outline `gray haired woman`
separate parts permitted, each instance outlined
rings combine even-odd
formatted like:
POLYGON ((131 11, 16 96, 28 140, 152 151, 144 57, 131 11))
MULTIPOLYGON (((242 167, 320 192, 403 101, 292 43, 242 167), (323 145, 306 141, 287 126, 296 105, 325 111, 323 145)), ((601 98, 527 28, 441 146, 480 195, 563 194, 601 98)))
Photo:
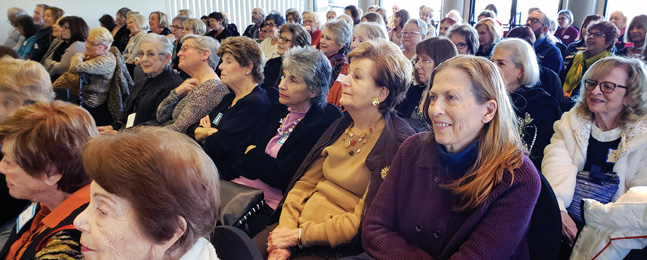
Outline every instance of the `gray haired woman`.
POLYGON ((246 140, 236 153, 238 165, 234 167, 235 175, 233 182, 263 190, 267 204, 246 223, 246 230, 251 237, 277 220, 270 218, 282 197, 287 191, 288 184, 306 156, 323 133, 331 124, 335 120, 341 116, 341 112, 334 106, 326 103, 331 66, 326 58, 321 52, 305 47, 296 47, 287 51, 283 59, 283 66, 284 76, 278 85, 280 108, 270 113, 255 134, 246 140), (324 109, 328 105, 332 109, 324 109))
POLYGON ((98 128, 102 134, 114 134, 116 130, 146 124, 155 124, 157 107, 173 88, 181 84, 182 80, 177 74, 173 72, 169 65, 171 60, 173 44, 166 36, 155 34, 145 34, 140 40, 140 47, 138 55, 142 70, 146 76, 145 80, 138 81, 131 91, 124 105, 124 110, 120 117, 116 118, 112 124, 98 128))
POLYGON ((224 96, 230 92, 228 88, 221 83, 220 79, 214 70, 220 61, 220 57, 216 53, 220 45, 215 39, 207 36, 197 36, 192 34, 184 35, 182 46, 177 55, 179 59, 178 67, 191 76, 191 77, 171 91, 166 93, 168 95, 158 106, 156 116, 157 122, 169 129, 184 133, 189 126, 196 123, 218 105, 224 96))
POLYGON ((478 33, 475 28, 467 24, 455 24, 450 27, 446 33, 446 35, 456 46, 459 54, 468 54, 475 55, 479 48, 478 33))
POLYGON ((287 23, 279 29, 279 39, 277 48, 277 52, 280 56, 269 60, 266 62, 264 71, 265 78, 260 88, 277 87, 281 81, 281 77, 283 73, 282 61, 286 51, 294 47, 309 47, 311 42, 311 36, 303 26, 299 24, 287 23))
POLYGON ((343 66, 347 64, 346 55, 350 50, 350 45, 352 41, 352 29, 351 25, 340 19, 334 19, 327 22, 322 32, 322 36, 319 44, 319 48, 330 61, 333 67, 331 80, 329 86, 331 86, 336 80, 343 66))

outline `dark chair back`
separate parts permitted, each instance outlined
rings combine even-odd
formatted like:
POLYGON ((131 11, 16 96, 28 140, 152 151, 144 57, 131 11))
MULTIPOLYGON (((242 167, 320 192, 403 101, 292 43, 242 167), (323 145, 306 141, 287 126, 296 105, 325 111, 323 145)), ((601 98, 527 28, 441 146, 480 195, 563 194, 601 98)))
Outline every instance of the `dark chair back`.
POLYGON ((527 237, 530 255, 530 259, 535 260, 554 259, 558 259, 560 247, 562 230, 561 217, 559 206, 553 191, 549 183, 541 173, 539 173, 542 182, 540 193, 533 211, 527 237))
POLYGON ((55 99, 58 100, 69 102, 70 102, 70 96, 69 89, 61 87, 54 87, 53 90, 55 94, 55 99))
POLYGON ((263 258, 254 242, 248 235, 238 228, 230 226, 217 226, 211 236, 211 241, 215 248, 218 257, 222 260, 262 260, 263 258))

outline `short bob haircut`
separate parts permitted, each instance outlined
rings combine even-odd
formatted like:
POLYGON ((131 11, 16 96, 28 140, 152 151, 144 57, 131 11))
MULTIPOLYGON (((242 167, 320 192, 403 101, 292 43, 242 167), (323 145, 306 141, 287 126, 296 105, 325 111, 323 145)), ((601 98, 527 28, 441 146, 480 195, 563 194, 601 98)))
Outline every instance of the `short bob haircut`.
POLYGON ((139 29, 144 30, 150 29, 149 28, 148 22, 146 19, 143 15, 137 12, 132 12, 128 15, 127 19, 132 19, 136 22, 135 23, 139 29))
POLYGON ((408 20, 410 19, 410 16, 408 11, 404 9, 401 9, 394 14, 395 16, 400 18, 400 24, 397 24, 394 26, 403 28, 408 20))
POLYGON ((302 19, 300 13, 298 11, 294 10, 289 10, 291 11, 286 12, 286 21, 288 20, 291 15, 293 19, 296 24, 300 24, 302 23, 302 19))
POLYGON ((587 28, 587 33, 593 29, 598 29, 604 34, 605 38, 605 44, 607 45, 606 50, 610 51, 614 48, 620 32, 617 28, 612 22, 604 20, 600 20, 591 23, 587 28))
POLYGON ((369 40, 373 40, 378 38, 387 39, 388 39, 388 34, 387 34, 385 26, 377 23, 368 22, 364 22, 359 24, 354 28, 353 33, 360 32, 364 33, 368 38, 369 40))
POLYGON ((359 46, 349 53, 347 57, 350 63, 355 59, 363 58, 368 59, 374 62, 373 72, 372 75, 377 86, 380 87, 385 87, 389 90, 389 94, 385 100, 379 104, 378 108, 381 113, 386 114, 394 111, 395 106, 402 102, 409 86, 413 72, 413 67, 409 59, 406 58, 398 46, 386 39, 379 38, 377 39, 363 42, 359 46))
POLYGON ((604 17, 600 15, 596 14, 592 14, 594 15, 589 15, 585 17, 580 28, 580 33, 579 38, 582 39, 584 38, 586 31, 585 29, 593 22, 595 21, 604 20, 604 17))
POLYGON ((334 41, 342 47, 339 52, 345 55, 350 51, 350 45, 352 42, 352 33, 353 29, 351 25, 340 19, 332 19, 326 23, 322 31, 327 29, 330 30, 335 37, 334 41))
MULTIPOLYGON (((480 20, 479 20, 477 24, 473 27, 476 29, 480 26, 485 26, 487 27, 487 31, 492 35, 493 39, 492 38, 492 43, 496 43, 497 42, 502 38, 503 34, 501 26, 492 18, 485 18, 480 20)), ((484 47, 488 47, 490 46, 486 46, 484 47)))
POLYGON ((168 251, 186 252, 199 237, 208 237, 215 227, 220 208, 219 178, 217 169, 213 162, 198 144, 185 135, 168 129, 155 127, 136 127, 131 130, 121 132, 115 136, 102 136, 87 143, 82 152, 83 165, 91 178, 106 191, 129 201, 135 213, 135 218, 144 235, 158 243, 168 241, 181 226, 179 216, 186 220, 186 230, 176 243, 170 247, 168 251))
POLYGON ((479 48, 478 33, 475 28, 467 24, 455 24, 450 27, 446 33, 446 37, 449 38, 455 33, 461 34, 465 37, 467 45, 469 49, 469 54, 474 55, 479 48))
POLYGON ((227 20, 223 13, 221 12, 213 12, 208 15, 209 20, 210 19, 214 19, 218 22, 220 23, 226 28, 228 24, 227 25, 227 20))
MULTIPOLYGON (((453 57, 459 55, 456 47, 452 41, 445 37, 434 37, 425 40, 419 43, 416 47, 416 53, 418 56, 423 54, 431 58, 434 62, 434 67, 436 67, 443 62, 453 57)), ((415 80, 418 82, 422 82, 418 77, 418 73, 414 73, 415 80)))
POLYGON ((292 42, 294 47, 307 47, 311 45, 311 36, 303 26, 299 24, 286 23, 280 27, 279 34, 286 32, 290 32, 293 36, 292 42))
POLYGON ((37 62, 29 60, 22 60, 5 57, 0 59, 0 66, 3 71, 0 75, 0 105, 5 107, 8 110, 14 110, 27 101, 32 102, 49 102, 53 100, 55 96, 52 87, 52 83, 49 74, 41 64, 37 62))
POLYGON ((190 18, 181 23, 184 28, 188 28, 191 30, 197 35, 203 35, 206 31, 206 24, 199 19, 195 18, 190 18))
POLYGON ((327 57, 320 51, 306 47, 294 47, 286 51, 282 61, 284 70, 289 71, 291 75, 300 78, 304 80, 309 93, 315 94, 315 97, 311 98, 311 105, 323 108, 327 103, 326 99, 329 89, 329 84, 332 72, 332 67, 327 57))
POLYGON ((106 28, 102 27, 95 27, 97 28, 93 28, 89 31, 88 38, 89 39, 94 40, 102 44, 102 45, 110 47, 113 41, 113 38, 111 33, 106 28))
POLYGON ((62 29, 66 23, 68 24, 71 32, 71 38, 64 40, 68 40, 72 42, 77 41, 85 41, 89 34, 89 28, 87 24, 82 17, 75 16, 67 16, 60 19, 58 23, 62 29))
POLYGON ((169 27, 169 22, 168 17, 164 12, 158 11, 154 11, 149 15, 149 19, 153 14, 156 14, 158 16, 161 28, 165 28, 168 29, 169 27))
POLYGON ((84 144, 91 139, 99 136, 98 130, 92 117, 86 110, 76 105, 60 101, 40 102, 19 108, 10 115, 0 126, 0 139, 13 142, 12 152, 15 162, 29 175, 35 178, 60 174, 61 178, 57 184, 57 189, 68 194, 73 193, 90 183, 90 179, 84 170, 81 158, 81 151, 84 144))
POLYGON ((251 65, 253 66, 251 74, 255 83, 259 83, 263 81, 264 77, 263 70, 264 72, 265 58, 259 44, 250 38, 243 36, 227 37, 221 44, 217 51, 217 56, 222 57, 228 52, 238 62, 240 66, 247 66, 251 65))
POLYGON ((419 30, 421 34, 426 36, 427 34, 427 25, 423 20, 419 19, 409 19, 405 25, 406 27, 406 24, 414 24, 419 30))
POLYGON ((512 29, 507 33, 506 38, 518 38, 526 41, 527 42, 533 47, 536 40, 534 33, 530 27, 523 25, 525 26, 519 26, 512 29))
POLYGON ((265 17, 265 21, 267 24, 267 21, 272 20, 277 28, 280 28, 284 23, 285 25, 285 19, 280 15, 282 14, 278 13, 272 12, 265 17))
POLYGON ((381 26, 385 26, 385 24, 382 16, 379 14, 375 12, 368 12, 370 13, 366 13, 362 18, 362 20, 365 19, 369 22, 380 24, 381 26))
MULTIPOLYGON (((624 109, 616 120, 617 125, 623 127, 627 124, 638 120, 647 114, 647 86, 647 69, 645 63, 637 59, 633 59, 615 56, 610 56, 596 62, 586 71, 582 78, 580 89, 580 94, 586 91, 584 82, 589 79, 597 80, 609 75, 614 68, 621 68, 627 73, 628 79, 625 85, 627 92, 625 96, 628 97, 628 103, 624 105, 624 109)), ((581 116, 591 117, 592 113, 588 107, 588 100, 585 98, 580 98, 574 107, 581 116)), ((580 96, 584 97, 584 93, 580 96)))
POLYGON ((355 25, 359 23, 361 18, 359 12, 359 11, 356 6, 352 5, 349 5, 344 8, 344 11, 349 11, 351 15, 352 21, 353 19, 353 24, 355 25))
POLYGON ((563 15, 569 20, 567 24, 567 27, 571 25, 572 25, 573 21, 573 13, 569 10, 562 10, 558 12, 558 16, 561 15, 563 15))
POLYGON ((113 17, 112 16, 108 14, 104 14, 104 15, 100 17, 99 21, 101 25, 110 31, 112 31, 117 24, 113 17))
MULTIPOLYGON (((629 32, 634 28, 642 28, 646 30, 647 30, 647 15, 641 14, 642 15, 635 16, 631 21, 628 27, 627 28, 625 35, 625 42, 635 42, 631 37, 629 32)), ((640 47, 641 46, 636 46, 636 48, 640 47)))
MULTIPOLYGON (((492 188, 502 180, 504 174, 513 174, 513 170, 520 167, 523 163, 523 151, 522 142, 516 126, 516 114, 500 71, 493 62, 485 58, 471 55, 459 55, 440 64, 435 70, 431 77, 431 85, 430 94, 433 90, 433 82, 436 75, 441 72, 448 69, 457 69, 465 72, 472 83, 471 90, 478 104, 483 104, 491 99, 497 103, 495 117, 482 128, 478 136, 478 149, 479 153, 475 163, 464 176, 445 186, 459 196, 459 202, 456 211, 472 210, 486 200, 492 188)), ((424 98, 423 108, 428 109, 431 102, 429 94, 424 98)), ((423 115, 427 123, 433 124, 426 111, 423 115)))
POLYGON ((496 44, 492 53, 493 53, 500 49, 511 51, 512 61, 515 67, 523 70, 524 76, 519 81, 521 86, 530 87, 534 87, 539 80, 539 67, 534 49, 529 43, 524 40, 517 38, 507 38, 496 44))
POLYGON ((212 37, 206 36, 199 36, 190 34, 186 34, 182 39, 182 43, 189 39, 193 39, 195 43, 195 46, 197 50, 202 52, 209 51, 209 66, 215 70, 218 65, 220 58, 217 54, 217 52, 220 46, 220 43, 212 37))

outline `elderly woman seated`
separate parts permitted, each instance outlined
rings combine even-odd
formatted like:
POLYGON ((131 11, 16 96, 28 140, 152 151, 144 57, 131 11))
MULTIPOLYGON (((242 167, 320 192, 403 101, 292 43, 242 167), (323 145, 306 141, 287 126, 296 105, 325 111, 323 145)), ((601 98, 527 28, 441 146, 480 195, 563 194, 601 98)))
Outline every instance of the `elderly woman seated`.
POLYGON ((517 117, 517 124, 525 149, 529 151, 529 156, 535 166, 540 170, 544 149, 550 142, 550 139, 554 132, 552 127, 553 123, 561 117, 561 108, 557 100, 540 87, 535 87, 539 79, 539 68, 535 52, 532 46, 522 39, 506 39, 496 44, 492 56, 492 61, 500 68, 504 82, 511 96, 517 117))
MULTIPOLYGON (((4 72, 0 74, 0 125, 14 111, 20 107, 35 102, 51 102, 54 98, 54 94, 49 76, 46 70, 36 62, 32 61, 26 61, 5 57, 0 59, 0 66, 4 72)), ((0 204, 3 208, 0 212, 0 226, 2 226, 15 218, 24 208, 29 201, 23 200, 18 200, 11 197, 4 176, 0 174, 0 204)), ((3 156, 0 152, 0 161, 3 156)))
POLYGON ((103 134, 115 134, 112 131, 144 124, 152 124, 156 125, 156 117, 157 109, 160 104, 174 88, 182 83, 182 79, 174 72, 170 69, 171 54, 173 46, 171 40, 164 36, 156 34, 146 34, 140 40, 140 65, 147 78, 138 82, 133 88, 124 105, 124 110, 120 117, 116 118, 112 124, 105 126, 100 126, 99 131, 103 134))
POLYGON ((479 48, 475 55, 484 57, 488 58, 492 56, 492 51, 495 44, 501 39, 503 34, 501 26, 492 18, 485 18, 480 20, 474 27, 478 34, 479 48))
POLYGON ((1 259, 81 259, 80 233, 72 224, 73 220, 90 202, 90 179, 84 170, 80 155, 83 145, 92 138, 98 136, 95 124, 88 112, 78 106, 60 101, 49 102, 42 102, 20 108, 11 114, 0 126, 0 139, 2 139, 2 153, 4 157, 0 163, 0 173, 5 176, 11 197, 33 201, 18 218, 9 238, 0 254, 1 259))
POLYGON ((319 138, 332 122, 343 115, 334 105, 327 105, 325 100, 327 93, 331 67, 328 61, 321 52, 304 47, 297 47, 289 50, 285 53, 283 61, 284 76, 278 87, 279 93, 278 101, 283 105, 269 113, 261 124, 259 129, 243 143, 236 155, 241 157, 240 162, 234 167, 235 176, 239 176, 233 182, 263 190, 267 205, 246 222, 249 236, 253 236, 267 226, 277 221, 271 217, 298 168, 319 138))
POLYGON ((283 75, 283 70, 282 61, 286 51, 294 47, 309 47, 311 42, 310 34, 306 31, 304 27, 298 24, 287 23, 280 27, 278 42, 276 52, 279 56, 271 59, 266 62, 264 69, 264 80, 260 88, 277 87, 279 84, 283 75))
POLYGON ((198 122, 188 128, 187 134, 202 144, 207 153, 215 162, 223 179, 231 179, 230 172, 232 165, 231 155, 245 139, 259 127, 258 122, 264 119, 271 106, 269 99, 265 90, 260 88, 259 84, 263 79, 263 69, 265 61, 259 45, 249 37, 239 36, 226 38, 216 53, 224 60, 219 67, 221 71, 221 82, 234 92, 226 94, 210 113, 198 122))
POLYGON ((61 38, 62 42, 58 45, 50 57, 47 57, 43 62, 43 64, 48 71, 53 81, 70 69, 72 57, 76 54, 85 52, 85 42, 89 35, 89 28, 86 22, 81 17, 73 16, 67 16, 60 19, 57 23, 61 31, 61 38))
POLYGON ((408 59, 412 59, 416 53, 416 46, 426 38, 427 32, 427 25, 423 20, 419 19, 411 19, 407 21, 402 31, 402 39, 403 53, 408 59))
MULTIPOLYGON (((542 172, 553 188, 562 213, 563 234, 571 244, 583 222, 580 214, 580 201, 584 198, 594 199, 604 204, 615 201, 631 187, 647 185, 647 101, 644 94, 647 90, 647 69, 641 61, 617 57, 607 57, 593 64, 582 77, 582 97, 573 109, 563 114, 562 118, 554 124, 555 133, 545 150, 542 165, 542 172)), ((596 33, 595 27, 589 27, 588 33, 596 33)))
POLYGON ((349 75, 342 80, 343 92, 340 102, 346 109, 347 113, 344 117, 334 122, 322 136, 306 158, 288 187, 289 192, 278 207, 282 209, 278 225, 265 241, 270 227, 255 237, 257 243, 262 240, 267 242, 268 247, 261 250, 269 253, 269 259, 296 259, 315 256, 322 257, 356 254, 362 250, 356 238, 365 212, 370 208, 375 194, 380 186, 399 145, 409 136, 414 133, 410 126, 393 112, 394 108, 403 98, 412 75, 412 66, 396 45, 385 39, 363 42, 349 54, 350 64, 349 75))
POLYGON ((322 32, 322 36, 319 44, 319 48, 330 61, 333 67, 331 80, 328 86, 332 86, 334 82, 338 80, 338 77, 343 66, 347 64, 346 56, 350 50, 350 45, 352 41, 352 36, 353 28, 347 23, 337 18, 326 23, 322 32))
POLYGON ((157 122, 167 128, 180 132, 185 132, 189 126, 198 122, 219 104, 224 96, 230 92, 227 86, 223 85, 214 70, 221 59, 216 53, 220 45, 216 40, 211 37, 205 36, 198 36, 190 34, 184 37, 182 48, 178 51, 179 63, 179 67, 191 76, 169 93, 167 97, 161 102, 157 108, 156 116, 157 122))
POLYGON ((528 245, 526 238, 532 212, 540 190, 540 177, 528 157, 524 156, 522 144, 514 123, 515 112, 500 74, 493 63, 484 58, 471 56, 459 55, 439 65, 436 69, 428 95, 424 101, 425 118, 434 131, 414 135, 402 144, 364 222, 362 233, 362 243, 368 254, 378 259, 462 259, 475 258, 492 259, 529 258, 528 245))
POLYGON ((77 53, 70 59, 70 70, 59 77, 53 84, 54 87, 61 87, 68 88, 74 100, 80 99, 81 106, 87 109, 96 121, 97 125, 101 126, 110 124, 123 112, 116 106, 110 105, 109 101, 114 99, 109 98, 110 83, 114 75, 117 64, 117 57, 109 52, 113 39, 108 30, 102 27, 92 28, 85 44, 86 46, 84 53, 77 53), (82 89, 78 89, 81 83, 83 83, 82 89))
POLYGON ((198 145, 185 135, 167 129, 148 127, 137 127, 130 131, 121 132, 115 136, 103 136, 88 143, 82 153, 83 165, 92 179, 89 191, 91 204, 74 220, 74 225, 81 233, 81 247, 85 259, 202 259, 208 260, 218 259, 214 248, 207 239, 215 226, 220 204, 218 173, 214 164, 198 145))

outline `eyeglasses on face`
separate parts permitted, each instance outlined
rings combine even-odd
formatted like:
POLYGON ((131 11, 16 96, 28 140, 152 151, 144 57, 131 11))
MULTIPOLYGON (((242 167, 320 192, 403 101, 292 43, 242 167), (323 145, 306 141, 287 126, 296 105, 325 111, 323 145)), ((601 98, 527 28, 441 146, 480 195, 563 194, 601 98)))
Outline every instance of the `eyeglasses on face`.
POLYGON ((462 42, 458 42, 460 43, 455 43, 455 44, 458 49, 462 49, 467 47, 467 44, 462 42))
POLYGON ((287 43, 293 41, 289 39, 284 37, 280 37, 277 39, 283 42, 283 43, 287 43))
POLYGON ((588 79, 584 81, 585 83, 585 89, 589 91, 593 91, 598 85, 600 86, 600 90, 604 93, 611 93, 617 88, 615 87, 625 88, 626 90, 626 86, 619 85, 612 82, 605 81, 599 82, 595 80, 589 79, 588 79))
POLYGON ((402 31, 402 35, 405 36, 414 36, 418 34, 420 34, 420 32, 410 31, 412 32, 406 31, 402 31))
POLYGON ((526 22, 528 23, 529 22, 534 25, 534 24, 539 23, 543 24, 541 25, 546 25, 537 18, 528 18, 526 22))
POLYGON ((145 57, 151 58, 155 56, 162 56, 166 54, 162 53, 155 53, 150 51, 145 53, 144 52, 140 52, 138 53, 138 57, 141 59, 145 57))
POLYGON ((416 56, 413 61, 415 63, 413 64, 418 64, 420 62, 423 64, 421 65, 426 65, 433 64, 434 61, 430 59, 427 59, 416 56))
POLYGON ((86 43, 91 45, 92 46, 101 46, 104 44, 96 42, 95 42, 88 39, 86 39, 86 43))
POLYGON ((590 37, 599 38, 605 37, 605 34, 601 32, 587 32, 586 35, 586 37, 590 37))
POLYGON ((173 24, 172 29, 181 30, 184 28, 181 26, 174 25, 173 24))
POLYGON ((195 46, 187 45, 183 45, 180 49, 181 52, 184 52, 189 51, 187 50, 194 48, 192 49, 197 49, 197 47, 195 46))
POLYGON ((265 26, 274 27, 275 27, 275 24, 273 23, 265 23, 265 26))

